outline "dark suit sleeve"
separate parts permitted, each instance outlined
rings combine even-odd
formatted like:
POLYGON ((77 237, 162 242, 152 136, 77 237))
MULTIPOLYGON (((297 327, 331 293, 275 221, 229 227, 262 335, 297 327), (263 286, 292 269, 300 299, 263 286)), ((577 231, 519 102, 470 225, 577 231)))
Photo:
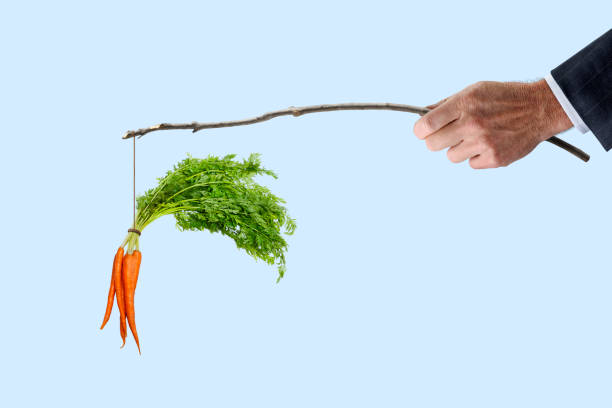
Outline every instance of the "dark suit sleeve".
POLYGON ((612 30, 609 30, 552 71, 552 76, 583 121, 597 138, 607 152, 612 148, 612 30))

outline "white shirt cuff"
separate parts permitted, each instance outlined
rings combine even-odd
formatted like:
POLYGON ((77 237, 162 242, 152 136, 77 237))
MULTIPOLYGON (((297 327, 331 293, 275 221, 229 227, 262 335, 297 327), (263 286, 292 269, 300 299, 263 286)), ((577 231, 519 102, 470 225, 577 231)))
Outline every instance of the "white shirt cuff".
POLYGON ((584 134, 590 131, 588 127, 583 121, 552 76, 551 73, 544 77, 546 81, 551 90, 563 109, 575 128, 584 134))

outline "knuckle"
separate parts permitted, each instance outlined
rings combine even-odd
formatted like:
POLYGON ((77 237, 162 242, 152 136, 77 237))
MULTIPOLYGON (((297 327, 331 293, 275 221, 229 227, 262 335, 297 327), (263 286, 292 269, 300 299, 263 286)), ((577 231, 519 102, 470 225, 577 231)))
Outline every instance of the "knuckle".
POLYGON ((491 87, 492 81, 479 81, 474 84, 474 89, 480 93, 485 92, 491 87))
POLYGON ((477 81, 475 84, 477 89, 482 89, 487 87, 490 81, 477 81))
POLYGON ((480 106, 483 100, 486 100, 487 88, 488 86, 486 81, 479 81, 467 87, 462 94, 462 101, 465 107, 469 109, 469 111, 474 111, 480 108, 480 106))
POLYGON ((467 88, 468 92, 468 94, 474 96, 478 94, 481 89, 482 91, 483 86, 483 82, 481 81, 479 81, 474 83, 467 88))
POLYGON ((482 88, 484 85, 484 81, 477 81, 471 86, 472 90, 475 90, 482 89, 482 88))

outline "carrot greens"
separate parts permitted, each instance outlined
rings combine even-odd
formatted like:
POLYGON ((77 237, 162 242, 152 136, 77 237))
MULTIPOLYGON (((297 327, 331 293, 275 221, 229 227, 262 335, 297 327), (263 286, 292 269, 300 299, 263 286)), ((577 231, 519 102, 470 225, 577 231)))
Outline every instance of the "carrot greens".
MULTIPOLYGON (((275 173, 263 167, 258 154, 251 154, 248 159, 234 161, 235 155, 228 155, 221 157, 210 156, 204 159, 189 157, 180 162, 162 178, 158 179, 160 184, 137 198, 137 213, 134 228, 141 231, 152 222, 165 215, 174 215, 177 227, 181 230, 207 230, 212 233, 218 232, 233 239, 238 247, 245 250, 248 254, 271 265, 276 264, 279 272, 278 281, 285 275, 285 254, 288 245, 283 236, 292 234, 296 227, 295 221, 288 215, 284 200, 271 193, 269 189, 256 183, 253 178, 259 175, 277 177, 275 173)), ((122 246, 127 244, 126 254, 138 249, 139 234, 130 231, 122 246)))

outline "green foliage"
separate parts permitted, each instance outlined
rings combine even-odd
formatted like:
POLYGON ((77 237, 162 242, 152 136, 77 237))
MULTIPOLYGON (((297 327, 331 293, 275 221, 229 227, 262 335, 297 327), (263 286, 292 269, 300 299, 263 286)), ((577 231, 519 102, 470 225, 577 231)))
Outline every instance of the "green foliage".
POLYGON ((244 249, 248 254, 269 264, 278 264, 279 280, 283 277, 285 270, 285 252, 288 246, 282 234, 291 235, 296 227, 295 221, 289 217, 284 200, 274 195, 266 188, 254 182, 253 177, 257 175, 267 175, 277 178, 273 172, 262 167, 258 154, 253 154, 242 162, 234 160, 235 155, 228 155, 222 158, 211 156, 205 159, 198 159, 190 156, 179 163, 162 178, 158 179, 159 185, 136 198, 138 211, 135 228, 141 230, 156 219, 164 215, 173 214, 180 230, 208 230, 212 233, 218 232, 233 239, 238 247, 244 249))

